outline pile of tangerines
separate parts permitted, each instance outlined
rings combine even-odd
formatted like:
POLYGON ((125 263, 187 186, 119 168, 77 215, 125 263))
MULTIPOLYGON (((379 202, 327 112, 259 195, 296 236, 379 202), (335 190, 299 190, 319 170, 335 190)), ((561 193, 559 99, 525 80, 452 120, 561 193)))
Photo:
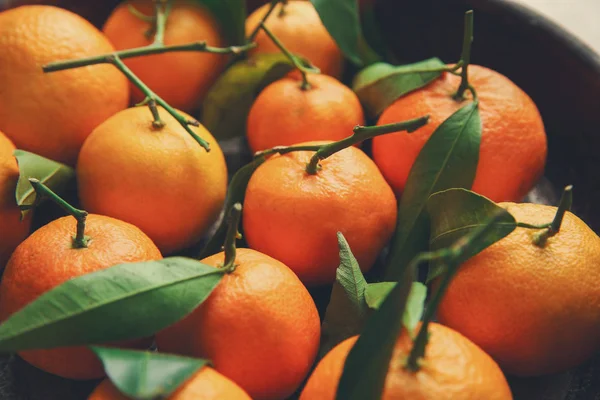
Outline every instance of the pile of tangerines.
MULTIPOLYGON (((227 271, 216 287, 193 312, 149 338, 112 342, 111 346, 144 350, 154 345, 159 352, 210 360, 167 396, 171 399, 335 399, 347 357, 361 336, 352 334, 320 353, 322 317, 312 297, 313 289, 340 283, 340 231, 362 271, 384 281, 373 266, 383 259, 401 226, 399 204, 424 186, 410 178, 428 140, 468 103, 477 105, 481 132, 475 170, 457 172, 473 178, 467 188, 497 203, 517 220, 515 230, 463 262, 448 286, 433 278, 430 290, 445 290, 436 311, 437 321, 428 323, 428 342, 417 363, 408 363, 416 338, 404 327, 397 338, 381 390, 384 399, 512 399, 505 375, 535 376, 567 370, 591 358, 600 347, 600 239, 582 220, 562 207, 519 203, 543 174, 547 152, 544 125, 534 102, 506 76, 462 58, 457 64, 440 67, 434 80, 395 97, 378 116, 365 114, 363 99, 340 80, 350 72, 343 50, 329 32, 313 2, 299 0, 275 1, 260 6, 245 19, 247 43, 229 43, 222 24, 201 1, 131 0, 115 8, 101 30, 66 9, 41 5, 22 6, 0 13, 0 266, 4 267, 0 288, 0 321, 8 321, 38 297, 68 281, 124 263, 158 260, 187 251, 214 234, 216 223, 228 228, 223 252, 215 251, 199 262, 227 271), (238 63, 255 63, 275 52, 288 62, 285 72, 258 86, 243 121, 247 144, 256 157, 249 179, 236 196, 228 185, 230 175, 222 149, 198 114, 216 82, 238 63), (28 174, 15 156, 17 148, 74 171, 78 195, 69 205, 50 174, 28 174), (53 200, 70 214, 37 227, 35 206, 44 198, 53 200), (22 205, 14 193, 25 178, 36 197, 34 204, 22 205), (248 248, 234 248, 240 216, 239 230, 248 248)), ((103 364, 88 347, 33 348, 17 352, 28 363, 53 375, 80 380, 105 378, 103 364)), ((110 373, 88 397, 95 400, 127 399, 110 373)))

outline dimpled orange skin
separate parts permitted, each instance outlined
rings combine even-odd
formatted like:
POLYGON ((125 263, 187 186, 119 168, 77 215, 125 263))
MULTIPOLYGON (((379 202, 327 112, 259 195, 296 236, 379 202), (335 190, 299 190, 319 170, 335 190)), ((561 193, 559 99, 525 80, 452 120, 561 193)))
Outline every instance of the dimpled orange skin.
MULTIPOLYGON (((185 354, 210 359, 215 369, 238 384, 255 400, 282 399, 291 395, 298 387, 309 372, 318 351, 320 336, 320 320, 315 304, 307 290, 292 271, 279 261, 251 249, 238 249, 236 259, 237 268, 230 274, 226 275, 204 303, 185 319, 157 334, 157 344, 160 351, 185 354)), ((201 261, 205 264, 217 266, 224 262, 224 253, 219 253, 201 261)))
MULTIPOLYGON (((277 5, 265 24, 270 31, 281 41, 290 52, 306 57, 324 73, 340 79, 343 71, 344 61, 343 54, 332 37, 328 33, 313 5, 308 1, 290 0, 285 8, 285 12, 281 14, 281 4, 277 5)), ((266 34, 261 30, 256 37, 257 47, 249 52, 252 54, 281 52, 278 48, 266 34)), ((249 36, 269 9, 269 4, 265 4, 250 14, 246 21, 246 32, 249 36)))
MULTIPOLYGON (((372 160, 363 151, 351 146, 322 161, 322 168, 314 175, 307 174, 306 166, 315 152, 301 151, 273 156, 258 168, 249 181, 244 202, 243 217, 244 234, 250 247, 278 259, 290 267, 306 285, 331 284, 335 279, 335 273, 339 263, 337 232, 343 232, 363 272, 369 270, 394 231, 397 212, 394 194, 372 160)), ((307 144, 322 144, 328 142, 308 142, 307 144)))
POLYGON ((254 152, 282 145, 291 145, 302 142, 318 140, 340 140, 351 135, 354 127, 365 123, 363 110, 358 98, 353 91, 332 77, 325 75, 309 75, 310 89, 306 90, 301 89, 301 78, 294 76, 289 76, 274 82, 265 88, 255 101, 250 111, 247 122, 247 136, 250 147, 254 152))
POLYGON ((13 251, 27 236, 30 230, 31 220, 30 216, 26 217, 22 222, 20 219, 20 211, 16 203, 15 196, 15 190, 19 175, 18 166, 13 154, 15 147, 11 141, 0 131, 0 240, 0 270, 4 267, 13 251))
MULTIPOLYGON (((76 219, 70 216, 63 217, 53 221, 37 230, 17 247, 6 266, 0 285, 0 320, 4 321, 11 315, 47 291, 72 278, 107 268, 117 264, 162 259, 161 253, 147 236, 135 226, 106 216, 91 214, 87 216, 85 234, 91 238, 86 249, 73 248, 72 241, 76 231, 76 219)), ((19 352, 20 356, 31 364, 45 371, 64 377, 74 379, 90 379, 102 377, 104 373, 102 365, 96 356, 88 349, 82 346, 47 350, 36 350, 19 352)), ((117 344, 118 346, 143 347, 150 345, 151 341, 144 339, 117 344)))
MULTIPOLYGON (((209 367, 204 367, 167 398, 169 400, 253 400, 241 388, 232 381, 209 367)), ((116 387, 107 379, 102 381, 90 395, 87 400, 128 400, 130 398, 120 393, 116 387)))
POLYGON ((17 147, 59 161, 73 165, 82 144, 89 133, 99 124, 114 113, 127 107, 129 99, 129 90, 127 80, 113 65, 97 65, 45 74, 41 66, 52 62, 85 57, 108 53, 114 50, 107 38, 85 19, 69 11, 57 7, 38 5, 29 5, 15 8, 0 13, 0 102, 0 128, 14 143, 17 147))
MULTIPOLYGON (((210 87, 225 66, 226 59, 223 55, 194 51, 192 52, 176 52, 126 59, 125 64, 150 88, 172 106, 189 112, 199 105, 210 87)), ((211 46, 220 47, 224 45, 217 22, 207 10, 198 2, 177 0, 173 4, 167 20, 164 39, 164 45, 177 45, 205 41, 211 46)), ((154 5, 152 0, 135 0, 121 3, 112 13, 102 29, 117 50, 121 50, 150 45, 153 39, 145 37, 145 33, 150 27, 150 23, 137 17, 130 12, 127 5, 129 3, 139 11, 147 15, 153 15, 154 5)), ((138 88, 131 85, 133 99, 137 102, 144 100, 144 96, 138 88)))
MULTIPOLYGON (((223 153, 213 136, 202 126, 190 128, 210 144, 211 152, 206 152, 176 120, 159 106, 159 113, 166 126, 160 129, 153 129, 151 114, 146 107, 128 108, 113 116, 96 128, 83 145, 77 166, 77 175, 80 198, 85 209, 91 212, 110 216, 135 224, 150 237, 165 255, 191 245, 203 235, 217 219, 223 204, 227 187, 227 169, 223 153)), ((190 115, 182 114, 191 120, 190 115)))
MULTIPOLYGON (((419 371, 415 373, 409 372, 404 368, 404 362, 410 351, 412 343, 407 335, 403 333, 396 342, 386 380, 382 400, 474 400, 478 399, 495 400, 512 400, 511 392, 503 373, 493 359, 474 344, 459 333, 439 324, 431 323, 429 327, 430 339, 426 351, 426 356, 419 371)), ((357 339, 356 335, 340 343, 327 354, 319 363, 309 379, 301 395, 299 400, 334 400, 346 357, 357 339)))
MULTIPOLYGON (((482 125, 482 134, 478 167, 472 190, 496 201, 520 201, 534 185, 543 172, 547 151, 546 135, 541 117, 535 105, 528 95, 507 78, 499 73, 481 66, 469 65, 469 81, 475 87, 480 100, 479 109, 482 125)), ((384 175, 397 194, 402 194, 412 165, 426 141, 440 124, 467 102, 456 102, 452 97, 460 84, 460 77, 449 74, 445 75, 426 86, 399 99, 385 110, 378 121, 378 126, 430 114, 429 123, 412 133, 395 133, 374 138, 372 150, 374 159, 384 175)))
MULTIPOLYGON (((548 240, 544 249, 532 244, 532 236, 539 231, 518 227, 508 236, 494 244, 463 264, 450 285, 438 311, 439 321, 457 330, 480 346, 494 358, 507 373, 524 376, 548 374, 568 369, 582 363, 600 349, 600 239, 586 224, 572 213, 566 212, 559 232, 548 240)), ((537 225, 552 221, 557 208, 542 205, 501 203, 518 221, 537 225)))

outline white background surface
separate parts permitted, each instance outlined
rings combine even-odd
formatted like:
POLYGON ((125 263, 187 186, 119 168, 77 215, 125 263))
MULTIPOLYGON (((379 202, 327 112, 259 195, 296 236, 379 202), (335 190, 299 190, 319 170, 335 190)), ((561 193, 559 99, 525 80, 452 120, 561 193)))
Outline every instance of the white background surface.
POLYGON ((526 5, 555 21, 574 34, 600 53, 600 0, 506 0, 526 5))

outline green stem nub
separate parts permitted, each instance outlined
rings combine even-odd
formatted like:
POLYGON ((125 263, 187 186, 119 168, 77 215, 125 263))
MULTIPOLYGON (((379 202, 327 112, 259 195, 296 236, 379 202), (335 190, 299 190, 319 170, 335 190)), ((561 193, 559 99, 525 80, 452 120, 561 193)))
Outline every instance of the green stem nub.
POLYGON ((222 268, 228 272, 232 272, 235 270, 236 248, 236 240, 242 237, 238 230, 242 212, 242 205, 239 203, 235 203, 230 210, 228 216, 228 227, 224 244, 223 246, 225 255, 224 263, 222 268))
POLYGON ((405 121, 378 126, 372 126, 368 127, 362 126, 356 126, 353 130, 353 134, 339 141, 323 145, 318 149, 312 157, 306 168, 307 173, 313 175, 317 173, 320 168, 319 163, 339 151, 377 136, 401 131, 413 132, 428 123, 429 115, 405 121))
POLYGON ((415 272, 419 264, 435 260, 442 262, 445 266, 446 273, 441 279, 441 283, 426 308, 423 316, 423 320, 413 344, 411 351, 405 365, 406 369, 412 372, 418 371, 421 366, 421 361, 425 356, 426 348, 429 338, 428 327, 434 316, 448 288, 460 265, 464 260, 464 255, 469 253, 473 247, 477 247, 484 239, 496 223, 508 213, 505 209, 494 215, 483 225, 457 240, 449 247, 431 252, 422 253, 416 256, 411 262, 409 266, 415 272))
POLYGON ((286 48, 283 44, 266 26, 263 21, 259 25, 267 35, 280 50, 284 54, 286 55, 296 68, 300 72, 302 76, 302 82, 301 86, 302 90, 309 90, 311 86, 307 78, 307 73, 316 73, 321 72, 315 67, 308 67, 304 66, 302 62, 286 48))
POLYGON ((469 90, 473 96, 473 100, 477 102, 477 95, 473 87, 469 84, 468 77, 468 69, 471 57, 471 47, 473 40, 473 27, 474 25, 473 10, 470 10, 465 13, 464 21, 465 21, 461 60, 461 82, 457 91, 454 97, 458 100, 463 100, 465 91, 469 90))
POLYGON ((90 239, 85 236, 85 224, 88 213, 86 211, 75 208, 68 203, 49 188, 37 179, 33 178, 29 178, 29 181, 38 196, 49 198, 77 220, 77 228, 76 235, 73 239, 73 248, 86 248, 90 239))
POLYGON ((549 238, 557 234, 560 230, 565 213, 571 209, 573 198, 572 190, 574 186, 569 185, 564 188, 557 211, 554 218, 549 227, 534 235, 533 240, 534 244, 540 247, 544 247, 546 244, 549 238))

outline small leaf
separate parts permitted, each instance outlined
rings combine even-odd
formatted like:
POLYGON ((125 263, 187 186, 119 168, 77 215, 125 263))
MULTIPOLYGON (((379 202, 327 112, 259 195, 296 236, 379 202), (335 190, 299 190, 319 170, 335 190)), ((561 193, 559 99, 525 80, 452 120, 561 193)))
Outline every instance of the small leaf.
POLYGON ((222 31, 222 33, 230 45, 240 45, 244 44, 246 40, 245 35, 245 22, 247 15, 246 0, 197 0, 208 8, 219 23, 222 31))
MULTIPOLYGON (((229 184, 223 210, 230 210, 235 203, 239 203, 243 204, 248 183, 253 173, 261 164, 265 162, 265 158, 261 156, 256 158, 250 163, 239 169, 232 178, 229 184)), ((223 218, 214 234, 202 249, 198 257, 200 259, 220 252, 226 236, 227 228, 227 219, 223 218)))
MULTIPOLYGON (((465 189, 451 189, 434 193, 429 199, 426 206, 431 225, 430 248, 434 250, 449 246, 461 237, 486 224, 491 217, 504 209, 485 197, 465 189)), ((490 231, 475 247, 471 246, 468 251, 459 262, 460 263, 473 256, 492 244, 510 234, 516 227, 516 221, 510 213, 505 213, 493 226, 490 231)), ((443 271, 440 264, 434 264, 429 268, 428 282, 440 275, 443 271)))
MULTIPOLYGON (((427 292, 427 287, 419 282, 413 282, 409 295, 403 317, 403 325, 410 332, 414 331, 423 314, 424 308, 424 303, 427 292)), ((375 310, 379 308, 387 296, 397 284, 397 282, 380 282, 368 284, 365 293, 365 299, 369 308, 375 310)))
POLYGON ((359 46, 362 36, 360 20, 357 0, 310 0, 317 11, 324 25, 339 47, 346 57, 355 64, 362 65, 361 52, 359 46))
POLYGON ((397 282, 377 282, 375 283, 369 283, 366 289, 365 294, 365 300, 369 308, 374 310, 378 309, 392 289, 397 285, 397 282))
POLYGON ((432 193, 449 188, 470 188, 474 180, 478 162, 481 137, 481 122, 477 104, 471 102, 454 113, 435 130, 420 152, 411 170, 399 205, 396 231, 394 236, 386 270, 386 280, 397 281, 410 260, 421 251, 427 250, 429 238, 429 222, 424 211, 428 198, 432 193))
POLYGON ((425 301, 427 294, 427 287, 423 284, 419 282, 413 282, 407 301, 406 308, 403 315, 403 325, 412 335, 423 315, 425 301))
POLYGON ((202 124, 219 140, 245 135, 247 117, 254 101, 262 89, 272 82, 281 78, 294 68, 291 62, 283 53, 270 53, 268 54, 257 54, 246 60, 239 61, 226 70, 217 80, 210 89, 202 104, 201 117, 202 124))
POLYGON ((367 283, 353 254, 344 236, 338 231, 338 239, 340 259, 340 264, 336 272, 336 280, 332 289, 331 298, 326 310, 322 328, 322 333, 320 354, 323 355, 340 342, 360 332, 366 317, 367 307, 364 296, 367 283))
POLYGON ((221 279, 223 272, 192 259, 173 257, 157 261, 120 264, 107 269, 80 276, 65 282, 45 293, 0 324, 0 351, 14 351, 94 344, 146 337, 176 322, 192 311, 205 300, 221 279))
POLYGON ((143 400, 149 400, 167 397, 199 370, 208 364, 208 360, 147 351, 130 350, 107 347, 92 346, 92 350, 99 357, 110 380, 122 393, 132 398, 143 400))
POLYGON ((402 328, 402 320, 414 275, 412 271, 407 270, 405 275, 401 277, 400 283, 394 286, 377 311, 370 316, 363 331, 346 358, 342 375, 337 390, 336 399, 353 400, 380 399, 382 394, 393 350, 402 328))
POLYGON ((437 58, 431 58, 426 60, 412 64, 396 66, 380 62, 372 65, 360 71, 355 77, 352 85, 353 89, 366 109, 367 115, 374 118, 382 112, 399 98, 413 91, 425 86, 442 75, 440 71, 425 72, 410 72, 413 71, 440 68, 446 66, 443 62, 437 58))
POLYGON ((26 215, 28 211, 35 207, 37 199, 35 191, 29 182, 29 178, 35 178, 59 195, 66 188, 68 184, 75 176, 75 172, 72 168, 60 163, 26 151, 17 149, 13 154, 17 161, 19 169, 19 177, 16 188, 15 195, 16 201, 21 210, 22 218, 26 215))

